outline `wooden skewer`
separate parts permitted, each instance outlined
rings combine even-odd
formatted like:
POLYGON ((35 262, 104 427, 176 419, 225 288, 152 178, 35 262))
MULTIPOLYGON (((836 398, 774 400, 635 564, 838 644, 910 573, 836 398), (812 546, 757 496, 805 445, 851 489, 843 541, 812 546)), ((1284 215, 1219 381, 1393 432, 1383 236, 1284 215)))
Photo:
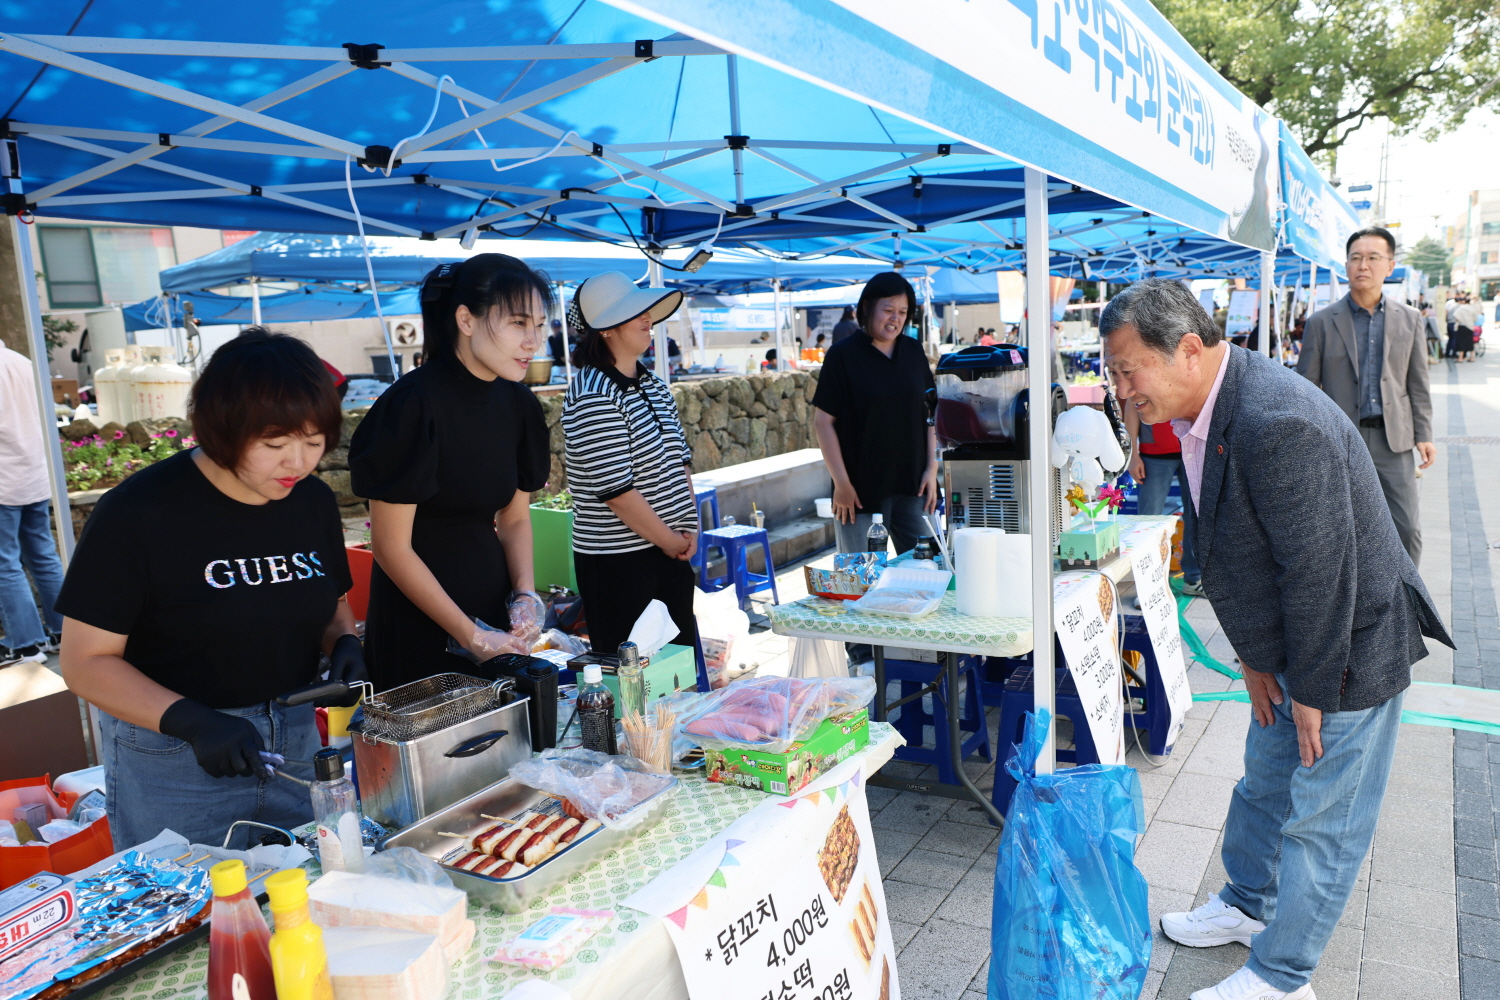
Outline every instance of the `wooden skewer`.
POLYGON ((509 825, 515 825, 518 821, 514 818, 508 818, 480 813, 481 818, 509 825))
POLYGON ((189 851, 171 860, 175 863, 179 863, 185 858, 189 857, 193 853, 189 851))
POLYGON ((195 866, 201 862, 212 857, 212 854, 206 854, 188 863, 184 867, 191 867, 195 866))
POLYGON ((445 831, 434 831, 440 836, 452 837, 463 840, 468 840, 468 836, 445 831))
POLYGON ((273 869, 268 869, 248 880, 247 885, 252 884, 256 881, 272 873, 273 869))

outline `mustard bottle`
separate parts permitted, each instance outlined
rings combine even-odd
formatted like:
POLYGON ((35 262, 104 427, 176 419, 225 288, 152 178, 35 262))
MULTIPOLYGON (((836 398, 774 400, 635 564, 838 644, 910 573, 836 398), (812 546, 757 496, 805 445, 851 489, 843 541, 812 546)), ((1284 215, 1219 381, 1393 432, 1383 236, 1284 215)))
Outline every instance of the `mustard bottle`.
POLYGON ((332 1000, 333 996, 326 950, 321 929, 310 920, 306 874, 301 868, 274 872, 265 882, 275 927, 270 943, 271 962, 278 1000, 332 1000))

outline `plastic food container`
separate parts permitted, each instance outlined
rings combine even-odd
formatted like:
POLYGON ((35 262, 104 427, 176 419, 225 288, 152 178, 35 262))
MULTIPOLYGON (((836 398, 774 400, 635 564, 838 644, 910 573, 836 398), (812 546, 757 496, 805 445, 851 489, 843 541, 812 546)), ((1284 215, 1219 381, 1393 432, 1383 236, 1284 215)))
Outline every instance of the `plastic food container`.
POLYGON ((906 619, 919 619, 937 610, 952 578, 952 572, 894 567, 886 569, 877 582, 864 596, 848 605, 852 609, 867 613, 906 619), (915 592, 927 597, 926 602, 908 610, 893 610, 882 607, 880 594, 882 590, 898 590, 915 592))

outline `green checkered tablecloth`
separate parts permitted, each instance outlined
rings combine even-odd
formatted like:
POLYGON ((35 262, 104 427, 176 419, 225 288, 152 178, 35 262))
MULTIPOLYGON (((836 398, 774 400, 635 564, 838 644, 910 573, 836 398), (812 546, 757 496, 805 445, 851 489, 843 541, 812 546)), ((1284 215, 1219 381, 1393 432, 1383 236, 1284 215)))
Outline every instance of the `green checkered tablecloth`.
POLYGON ((890 645, 999 656, 1018 656, 1032 649, 1032 622, 1029 618, 968 616, 957 612, 955 592, 948 591, 936 612, 919 619, 908 619, 858 612, 843 602, 814 597, 771 607, 770 614, 773 631, 783 635, 868 642, 873 645, 890 645))
MULTIPOLYGON (((659 977, 668 975, 662 963, 671 963, 670 976, 680 978, 675 953, 659 919, 619 904, 753 808, 780 798, 730 785, 709 783, 700 771, 682 774, 677 791, 657 824, 583 871, 556 886, 547 896, 532 901, 525 912, 506 914, 494 907, 471 902, 468 914, 479 930, 467 956, 454 969, 447 1000, 476 1000, 502 997, 527 979, 546 979, 570 993, 574 1000, 599 1000, 620 994, 615 975, 618 965, 629 964, 635 973, 643 963, 659 977), (516 935, 552 905, 616 911, 616 918, 569 961, 549 974, 486 960, 502 942, 516 935)), ((128 1000, 206 1000, 209 947, 206 937, 103 989, 98 996, 128 1000)), ((870 744, 863 752, 882 764, 901 740, 887 724, 870 722, 870 744)), ((317 874, 316 862, 308 862, 309 872, 317 874)))

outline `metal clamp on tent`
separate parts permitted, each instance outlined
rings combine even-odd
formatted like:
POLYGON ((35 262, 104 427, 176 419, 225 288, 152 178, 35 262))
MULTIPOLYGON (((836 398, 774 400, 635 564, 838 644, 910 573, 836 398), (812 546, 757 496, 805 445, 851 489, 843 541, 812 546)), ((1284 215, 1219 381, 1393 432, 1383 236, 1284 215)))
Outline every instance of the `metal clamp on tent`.
POLYGON ((375 43, 343 43, 342 47, 348 51, 349 60, 355 67, 370 70, 391 66, 391 61, 380 61, 378 53, 386 47, 375 43))

